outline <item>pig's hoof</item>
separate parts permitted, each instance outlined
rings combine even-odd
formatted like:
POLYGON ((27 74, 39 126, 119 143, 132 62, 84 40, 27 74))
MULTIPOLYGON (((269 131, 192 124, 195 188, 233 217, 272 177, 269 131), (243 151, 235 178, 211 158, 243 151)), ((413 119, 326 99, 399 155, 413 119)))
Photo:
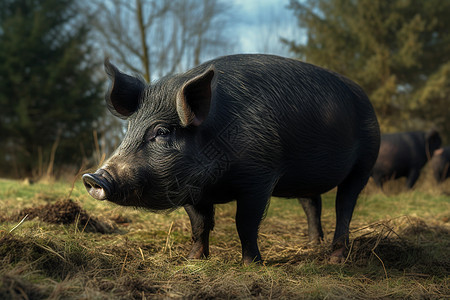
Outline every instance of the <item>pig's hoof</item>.
POLYGON ((245 267, 254 266, 261 266, 263 265, 263 261, 242 261, 242 265, 245 267))
POLYGON ((340 264, 344 262, 344 257, 342 256, 330 256, 329 261, 330 264, 340 264))
POLYGON ((340 264, 344 262, 345 260, 344 254, 345 248, 345 246, 334 251, 333 252, 330 256, 329 261, 330 264, 340 264))
POLYGON ((321 244, 323 240, 322 239, 318 237, 318 238, 311 239, 307 244, 309 246, 317 246, 321 244))
POLYGON ((194 255, 188 255, 187 259, 190 260, 195 260, 206 259, 206 256, 202 255, 199 256, 199 255, 192 256, 194 255))
POLYGON ((209 255, 209 253, 205 253, 205 252, 201 246, 200 248, 194 247, 190 252, 187 258, 191 260, 200 259, 206 259, 209 255))
POLYGON ((253 258, 255 259, 249 258, 243 258, 242 263, 243 266, 258 265, 262 265, 263 263, 262 259, 260 258, 253 258))
POLYGON ((186 257, 190 260, 192 260, 207 259, 208 257, 208 255, 202 253, 200 254, 192 255, 188 255, 188 257, 186 257))

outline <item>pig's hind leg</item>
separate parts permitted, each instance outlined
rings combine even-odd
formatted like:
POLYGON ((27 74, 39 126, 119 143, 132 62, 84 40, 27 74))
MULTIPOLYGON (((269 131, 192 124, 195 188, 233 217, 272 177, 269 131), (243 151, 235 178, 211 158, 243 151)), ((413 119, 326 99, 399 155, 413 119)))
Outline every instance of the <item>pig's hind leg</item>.
POLYGON ((357 199, 360 193, 367 183, 369 177, 370 169, 366 168, 366 164, 355 165, 352 171, 342 183, 338 187, 336 198, 336 226, 333 241, 333 251, 330 258, 330 263, 339 263, 344 261, 344 254, 349 242, 349 228, 352 216, 357 199))

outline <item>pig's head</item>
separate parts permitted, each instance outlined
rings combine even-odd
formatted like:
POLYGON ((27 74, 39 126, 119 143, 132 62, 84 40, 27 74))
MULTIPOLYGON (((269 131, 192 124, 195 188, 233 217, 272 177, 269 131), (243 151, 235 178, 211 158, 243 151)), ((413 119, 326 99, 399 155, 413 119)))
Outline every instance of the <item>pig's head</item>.
POLYGON ((120 205, 144 207, 154 210, 171 209, 195 201, 203 183, 195 160, 196 144, 210 109, 211 100, 214 92, 215 73, 212 67, 199 74, 191 76, 186 75, 169 77, 149 86, 142 80, 121 72, 106 59, 105 69, 111 81, 110 87, 105 97, 108 109, 117 117, 128 120, 128 130, 121 144, 107 161, 94 174, 83 174, 83 181, 87 190, 92 197, 99 200, 108 200, 120 205))
POLYGON ((432 129, 425 133, 426 152, 428 160, 429 158, 430 160, 436 150, 440 148, 442 141, 440 135, 436 129, 432 129))

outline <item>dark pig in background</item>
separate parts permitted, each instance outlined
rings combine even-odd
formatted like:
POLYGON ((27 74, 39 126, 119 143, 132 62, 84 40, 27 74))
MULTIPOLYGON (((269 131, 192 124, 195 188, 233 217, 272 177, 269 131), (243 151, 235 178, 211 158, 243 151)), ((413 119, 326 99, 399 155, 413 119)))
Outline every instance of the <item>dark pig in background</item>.
POLYGON ((369 99, 358 85, 343 76, 307 63, 270 55, 234 55, 214 59, 182 74, 165 77, 150 85, 137 78, 122 73, 106 60, 106 70, 112 82, 106 97, 107 106, 114 115, 129 121, 127 132, 121 145, 96 173, 83 175, 84 184, 91 196, 100 200, 108 200, 120 205, 143 207, 155 211, 174 209, 183 206, 191 220, 193 245, 188 258, 200 258, 209 256, 209 235, 214 226, 214 204, 237 200, 236 224, 242 247, 242 257, 245 264, 262 260, 257 243, 258 229, 271 195, 299 199, 307 215, 310 241, 320 241, 323 237, 321 222, 321 195, 337 186, 336 207, 336 223, 331 260, 336 262, 342 259, 349 236, 349 226, 358 195, 366 184, 378 154, 380 138, 378 122, 369 99))
POLYGON ((450 147, 448 146, 446 147, 437 149, 434 153, 431 161, 430 162, 435 180, 439 183, 441 183, 445 181, 449 176, 450 178, 450 147))
POLYGON ((439 133, 434 129, 427 132, 420 131, 385 134, 381 135, 381 142, 379 154, 373 170, 372 175, 377 186, 381 188, 385 182, 391 179, 396 179, 402 177, 407 177, 406 186, 409 190, 413 187, 419 177, 421 170, 426 163, 433 155, 434 151, 440 147, 441 143, 441 139, 439 133))

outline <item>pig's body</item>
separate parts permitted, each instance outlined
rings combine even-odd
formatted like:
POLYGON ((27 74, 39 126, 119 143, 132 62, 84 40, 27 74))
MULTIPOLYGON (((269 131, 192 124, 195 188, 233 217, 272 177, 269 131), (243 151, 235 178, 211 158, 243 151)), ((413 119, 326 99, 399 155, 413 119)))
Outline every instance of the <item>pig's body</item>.
POLYGON ((434 151, 440 147, 441 143, 441 139, 439 133, 435 130, 431 130, 427 132, 418 131, 412 132, 405 132, 386 134, 382 135, 379 153, 377 160, 373 168, 372 176, 377 186, 381 188, 386 181, 403 177, 407 177, 406 184, 407 189, 411 189, 419 178, 421 170, 428 161, 433 155, 434 151))
POLYGON ((379 149, 379 128, 372 106, 363 91, 353 82, 332 72, 298 61, 268 55, 236 55, 216 59, 182 74, 164 78, 152 86, 146 87, 137 82, 132 84, 141 90, 137 105, 124 104, 123 90, 115 95, 115 90, 124 82, 129 86, 132 79, 108 65, 114 84, 107 99, 112 112, 131 121, 129 130, 121 146, 102 168, 94 174, 85 175, 85 184, 92 195, 124 205, 141 206, 156 210, 184 206, 191 219, 194 243, 190 258, 200 258, 209 254, 208 237, 214 223, 213 204, 237 200, 236 226, 242 243, 243 259, 246 263, 261 259, 257 244, 258 227, 271 195, 300 199, 308 218, 310 240, 319 241, 323 236, 320 221, 321 200, 319 195, 338 186, 336 205, 337 216, 333 256, 341 258, 348 235, 349 224, 358 195, 367 182, 379 149), (156 135, 154 127, 162 122, 167 134, 156 135), (151 140, 144 145, 140 141, 151 140))

